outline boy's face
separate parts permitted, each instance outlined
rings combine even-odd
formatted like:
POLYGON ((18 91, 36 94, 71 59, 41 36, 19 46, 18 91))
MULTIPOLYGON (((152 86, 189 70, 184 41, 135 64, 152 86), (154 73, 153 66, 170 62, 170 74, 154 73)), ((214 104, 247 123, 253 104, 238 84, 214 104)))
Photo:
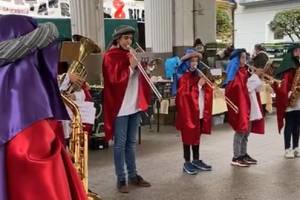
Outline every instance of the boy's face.
POLYGON ((200 59, 196 56, 197 57, 192 57, 191 60, 191 62, 198 62, 199 60, 200 59))
POLYGON ((242 54, 241 52, 240 59, 240 65, 243 66, 246 64, 247 57, 245 52, 243 52, 242 54))
POLYGON ((300 48, 297 48, 293 50, 293 56, 296 57, 300 57, 300 48))
POLYGON ((118 44, 124 49, 129 50, 130 45, 131 46, 133 39, 133 35, 131 34, 125 34, 127 35, 122 35, 118 41, 118 44))
POLYGON ((192 57, 190 60, 190 67, 195 68, 197 67, 199 59, 198 57, 192 57))

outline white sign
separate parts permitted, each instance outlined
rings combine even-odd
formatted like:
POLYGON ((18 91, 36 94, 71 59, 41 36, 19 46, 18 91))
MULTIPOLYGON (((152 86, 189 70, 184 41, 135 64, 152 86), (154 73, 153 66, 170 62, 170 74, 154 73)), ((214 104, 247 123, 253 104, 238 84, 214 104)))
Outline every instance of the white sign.
POLYGON ((70 17, 70 0, 0 0, 0 14, 15 14, 26 15, 34 17, 47 18, 47 17, 56 18, 66 18, 70 17))
POLYGON ((124 0, 104 0, 103 3, 104 11, 105 13, 110 15, 112 18, 121 19, 135 19, 138 21, 143 21, 145 20, 144 1, 124 0))

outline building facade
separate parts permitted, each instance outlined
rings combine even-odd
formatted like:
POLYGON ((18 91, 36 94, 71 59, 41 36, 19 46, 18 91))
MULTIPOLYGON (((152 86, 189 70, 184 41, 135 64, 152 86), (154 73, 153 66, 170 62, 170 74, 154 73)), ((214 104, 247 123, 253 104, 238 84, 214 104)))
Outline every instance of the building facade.
POLYGON ((269 25, 272 20, 277 13, 281 11, 286 10, 298 8, 300 9, 300 0, 239 0, 237 8, 235 12, 235 47, 242 48, 246 48, 249 52, 253 51, 254 44, 259 43, 269 43, 286 42, 290 42, 290 37, 276 38, 274 33, 270 30, 269 25))

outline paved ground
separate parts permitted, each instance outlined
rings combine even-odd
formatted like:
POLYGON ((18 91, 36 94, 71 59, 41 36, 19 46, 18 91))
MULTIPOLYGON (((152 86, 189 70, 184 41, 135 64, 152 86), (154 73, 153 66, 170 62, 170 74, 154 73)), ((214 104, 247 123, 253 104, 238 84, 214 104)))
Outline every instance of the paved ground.
POLYGON ((182 168, 183 162, 181 141, 178 133, 173 126, 163 126, 160 133, 149 131, 147 126, 143 128, 142 144, 137 147, 137 157, 139 173, 154 185, 150 188, 131 188, 130 194, 121 194, 116 191, 114 170, 112 159, 112 147, 107 150, 90 152, 89 172, 90 178, 89 182, 90 188, 100 194, 104 199, 137 200, 181 200, 185 199, 190 200, 279 200, 296 200, 300 199, 300 159, 288 160, 283 158, 283 137, 277 133, 277 125, 275 115, 268 115, 267 120, 266 135, 263 136, 254 134, 249 137, 249 154, 260 161, 258 165, 247 168, 236 168, 231 166, 230 162, 232 155, 232 146, 233 130, 227 125, 223 125, 214 127, 213 135, 203 137, 201 146, 200 157, 213 166, 213 172, 202 172, 194 176, 187 175, 182 172, 182 168))

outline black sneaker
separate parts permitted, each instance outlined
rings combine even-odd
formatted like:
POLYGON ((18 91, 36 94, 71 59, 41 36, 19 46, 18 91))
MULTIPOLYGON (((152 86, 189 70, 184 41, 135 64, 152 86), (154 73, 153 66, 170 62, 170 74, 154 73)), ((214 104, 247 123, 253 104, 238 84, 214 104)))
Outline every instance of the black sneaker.
POLYGON ((193 160, 192 162, 192 166, 193 165, 198 169, 204 171, 211 171, 212 169, 213 168, 209 165, 208 165, 201 160, 193 160))
POLYGON ((195 175, 199 172, 197 168, 190 162, 185 162, 183 166, 183 171, 188 174, 193 175, 195 175))
POLYGON ((251 165, 249 164, 245 161, 244 161, 242 157, 241 156, 237 158, 233 158, 231 164, 231 165, 241 167, 248 167, 251 165))
POLYGON ((257 164, 257 160, 254 159, 247 154, 244 156, 243 155, 243 160, 249 164, 257 164))

